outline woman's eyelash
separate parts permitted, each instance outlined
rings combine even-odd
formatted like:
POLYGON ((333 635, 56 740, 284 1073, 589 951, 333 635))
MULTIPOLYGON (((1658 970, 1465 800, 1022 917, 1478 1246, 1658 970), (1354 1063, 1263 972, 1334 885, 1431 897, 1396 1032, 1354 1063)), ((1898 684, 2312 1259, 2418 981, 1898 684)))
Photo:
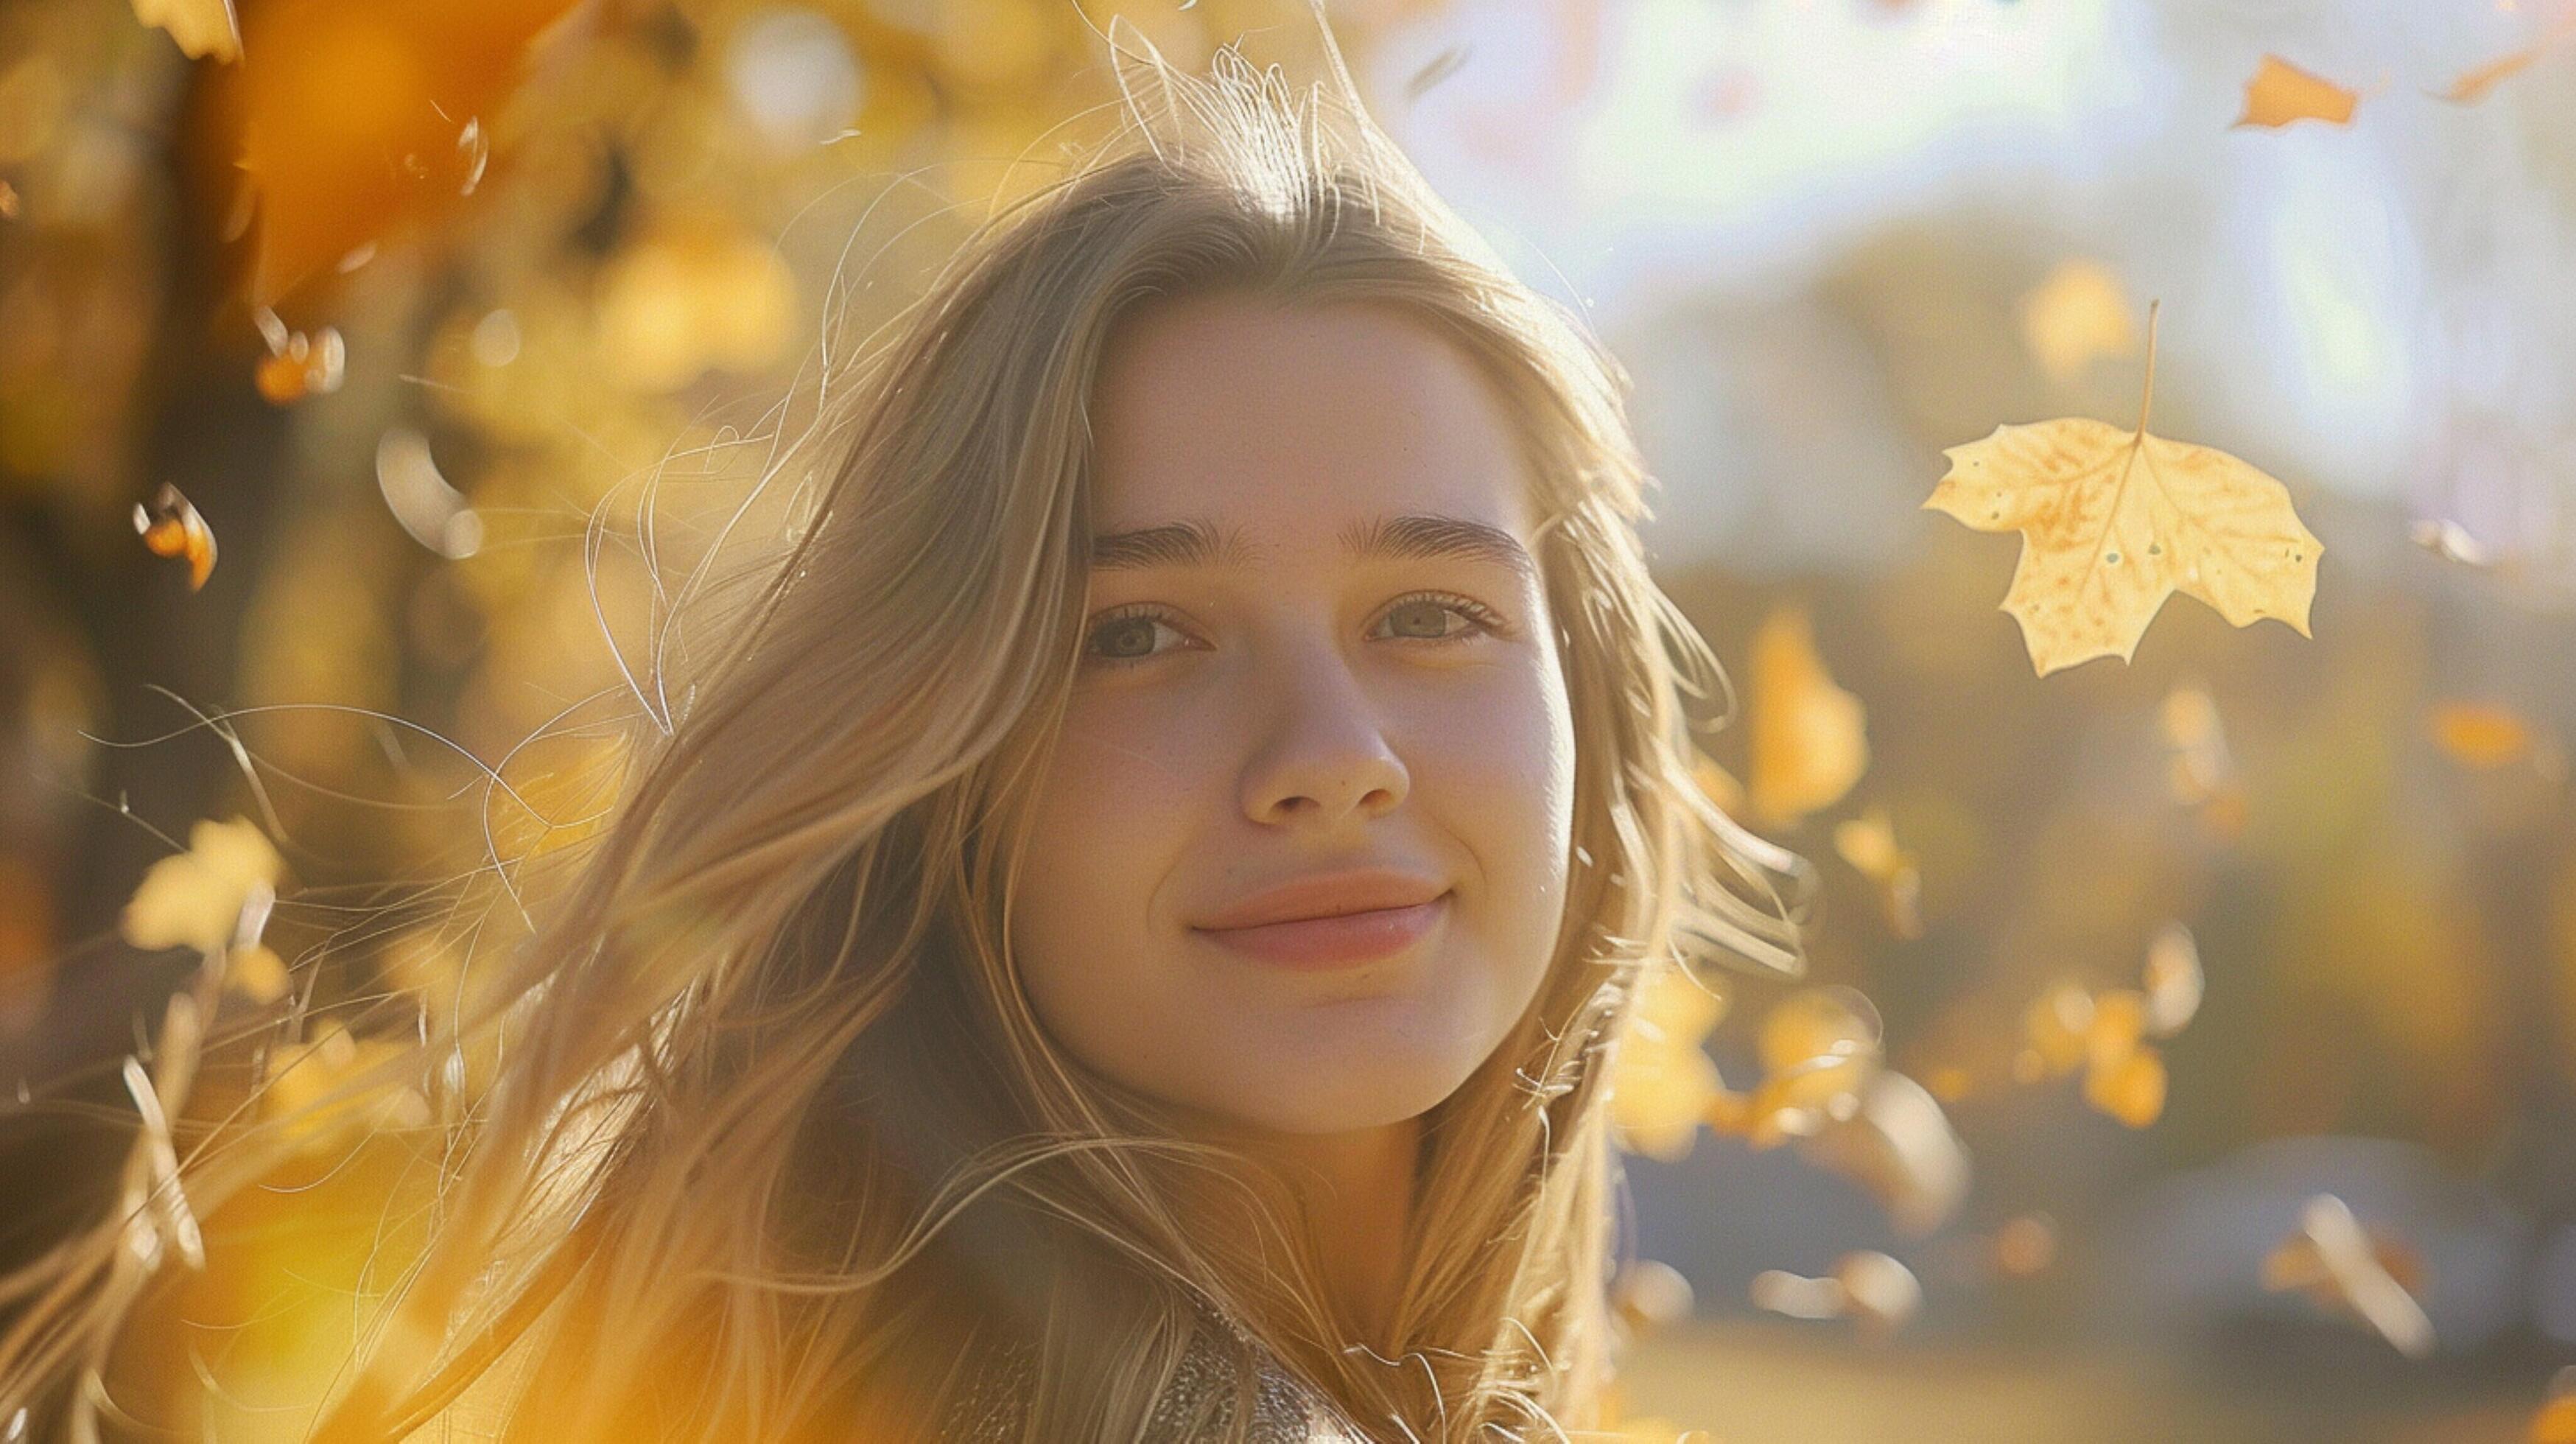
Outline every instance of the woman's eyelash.
POLYGON ((1475 599, 1457 594, 1441 592, 1418 592, 1397 599, 1388 609, 1390 613, 1397 608, 1416 602, 1435 602, 1458 612, 1474 624, 1472 629, 1448 637, 1407 639, 1437 642, 1456 641, 1483 634, 1501 634, 1509 631, 1509 625, 1501 615, 1475 599))
MULTIPOLYGON (((1471 598, 1447 592, 1418 592, 1398 598, 1387 607, 1386 614, 1416 602, 1435 602, 1467 618, 1471 626, 1448 636, 1395 638, 1435 645, 1458 643, 1484 635, 1507 635, 1511 629, 1507 621, 1490 607, 1471 598)), ((1085 654, 1087 660, 1113 666, 1130 665, 1150 660, 1161 653, 1129 657, 1107 656, 1091 650, 1089 639, 1096 639, 1102 630, 1121 621, 1149 619, 1176 626, 1173 613, 1156 603, 1136 603, 1111 610, 1094 619, 1088 630, 1085 654)))

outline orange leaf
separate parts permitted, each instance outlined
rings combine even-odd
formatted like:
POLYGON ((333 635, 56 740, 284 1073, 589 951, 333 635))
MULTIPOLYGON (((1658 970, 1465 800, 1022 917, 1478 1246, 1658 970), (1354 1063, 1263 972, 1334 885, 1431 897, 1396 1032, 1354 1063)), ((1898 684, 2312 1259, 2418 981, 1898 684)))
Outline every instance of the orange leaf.
POLYGON ((2576 1444, 2576 1365, 2561 1368, 2553 1378, 2548 1397, 2532 1421, 2528 1436, 2529 1444, 2576 1444))
POLYGON ((216 543, 209 527, 193 506, 175 487, 164 483, 148 508, 137 503, 133 521, 147 548, 157 556, 185 559, 189 566, 191 591, 201 589, 216 562, 216 543))
POLYGON ((283 406, 309 395, 327 394, 338 389, 345 375, 345 344, 337 328, 325 325, 310 335, 290 330, 263 308, 257 318, 272 353, 258 364, 254 377, 259 391, 270 403, 283 406))
POLYGON ((2267 54, 2245 88, 2244 111, 2234 125, 2240 127, 2250 125, 2278 128, 2305 118, 2339 125, 2349 123, 2358 100, 2356 92, 2286 62, 2276 55, 2267 54))
POLYGON ((2238 627, 2275 616, 2306 636, 2321 545, 2296 516, 2282 483, 2245 462, 2215 449, 2165 440, 2146 431, 2152 400, 2155 312, 2151 306, 2146 388, 2139 425, 2129 433, 2087 417, 1999 427, 1984 440, 1945 449, 1953 464, 1922 507, 1946 512, 1975 530, 2023 532, 2024 547, 2002 608, 2017 619, 2038 675, 2101 656, 2128 658, 2165 599, 2178 590, 2202 598, 2238 627))
POLYGON ((480 118, 498 114, 518 84, 531 40, 574 8, 572 0, 450 0, 446 3, 348 3, 344 0, 270 0, 249 10, 245 48, 260 61, 231 73, 225 109, 238 123, 206 151, 205 162, 227 175, 238 167, 258 193, 258 237, 249 290, 253 305, 273 305, 303 280, 328 274, 343 258, 370 242, 433 222, 480 182, 487 155, 480 118))
POLYGON ((241 43, 237 20, 230 0, 131 0, 137 18, 142 24, 164 29, 191 59, 211 56, 226 63, 240 59, 241 43))

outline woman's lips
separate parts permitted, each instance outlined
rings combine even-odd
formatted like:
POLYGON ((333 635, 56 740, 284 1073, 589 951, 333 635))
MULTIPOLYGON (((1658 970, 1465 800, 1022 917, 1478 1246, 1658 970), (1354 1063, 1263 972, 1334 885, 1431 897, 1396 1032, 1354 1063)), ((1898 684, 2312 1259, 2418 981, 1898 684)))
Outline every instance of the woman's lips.
POLYGON ((1195 929, 1203 936, 1227 948, 1275 965, 1301 969, 1325 969, 1370 961, 1400 952, 1430 931, 1446 913, 1451 895, 1445 891, 1439 897, 1414 905, 1229 929, 1195 929))

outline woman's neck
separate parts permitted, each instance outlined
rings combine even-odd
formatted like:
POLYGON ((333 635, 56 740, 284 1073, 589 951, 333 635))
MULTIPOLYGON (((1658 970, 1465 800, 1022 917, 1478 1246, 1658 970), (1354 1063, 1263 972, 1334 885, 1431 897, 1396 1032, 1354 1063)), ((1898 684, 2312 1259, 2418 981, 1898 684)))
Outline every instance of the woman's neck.
POLYGON ((1406 1230, 1411 1214, 1423 1120, 1418 1117, 1350 1134, 1290 1136, 1282 1159, 1290 1164, 1321 1254, 1327 1285, 1372 1341, 1382 1336, 1390 1324, 1402 1283, 1406 1230))
POLYGON ((1290 1182, 1318 1248, 1324 1283, 1343 1312, 1375 1342, 1389 1327, 1401 1288, 1407 1228, 1415 1202, 1414 1189, 1425 1120, 1420 1116, 1370 1128, 1334 1134, 1253 1133, 1237 1128, 1218 1129, 1223 1141, 1281 1170, 1290 1182))

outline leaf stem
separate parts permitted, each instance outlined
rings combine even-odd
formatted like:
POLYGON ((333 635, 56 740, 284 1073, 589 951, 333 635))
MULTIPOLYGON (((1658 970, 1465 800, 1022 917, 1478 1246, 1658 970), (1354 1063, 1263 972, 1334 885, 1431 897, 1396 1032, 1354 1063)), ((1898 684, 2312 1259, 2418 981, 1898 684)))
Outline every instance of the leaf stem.
POLYGON ((2149 335, 2147 340, 2144 387, 2138 431, 2142 438, 2147 430, 2152 407, 2157 341, 2157 322, 2160 299, 2150 301, 2148 320, 2149 335))

